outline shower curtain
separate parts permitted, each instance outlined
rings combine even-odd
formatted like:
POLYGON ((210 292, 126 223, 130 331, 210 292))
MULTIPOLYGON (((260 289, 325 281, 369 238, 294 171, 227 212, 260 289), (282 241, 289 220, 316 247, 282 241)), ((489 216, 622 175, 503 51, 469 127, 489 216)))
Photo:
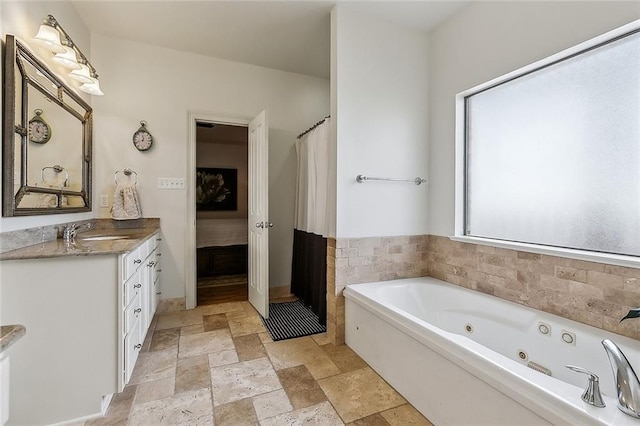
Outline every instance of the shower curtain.
POLYGON ((329 197, 335 197, 329 184, 330 147, 329 140, 330 117, 325 120, 297 139, 295 143, 297 158, 297 172, 292 271, 291 292, 301 300, 317 314, 321 324, 326 325, 326 265, 327 243, 331 221, 328 211, 329 197))

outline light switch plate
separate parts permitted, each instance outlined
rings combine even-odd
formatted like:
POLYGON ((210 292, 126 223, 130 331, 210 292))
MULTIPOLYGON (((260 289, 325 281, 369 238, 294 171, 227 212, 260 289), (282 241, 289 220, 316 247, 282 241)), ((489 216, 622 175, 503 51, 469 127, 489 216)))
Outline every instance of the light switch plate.
POLYGON ((100 207, 106 208, 104 207, 109 207, 109 199, 108 195, 100 195, 100 207))
POLYGON ((158 180, 158 188, 165 190, 180 190, 185 189, 185 182, 184 178, 171 178, 160 177, 158 180))

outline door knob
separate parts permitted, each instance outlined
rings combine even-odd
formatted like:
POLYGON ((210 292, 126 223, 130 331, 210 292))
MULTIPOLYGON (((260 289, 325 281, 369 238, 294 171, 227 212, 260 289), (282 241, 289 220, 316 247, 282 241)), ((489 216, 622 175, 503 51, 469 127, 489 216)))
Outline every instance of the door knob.
POLYGON ((264 228, 265 226, 264 222, 260 222, 256 223, 256 228, 264 228))
POLYGON ((268 222, 268 227, 271 228, 275 225, 274 224, 270 222, 268 222))

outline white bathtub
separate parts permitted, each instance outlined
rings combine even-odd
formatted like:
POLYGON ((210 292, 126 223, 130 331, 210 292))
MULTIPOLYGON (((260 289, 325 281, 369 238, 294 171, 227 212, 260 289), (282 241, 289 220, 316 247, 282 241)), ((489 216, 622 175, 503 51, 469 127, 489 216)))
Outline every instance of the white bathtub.
POLYGON ((346 343, 363 358, 410 402, 436 425, 526 425, 553 424, 640 425, 640 421, 624 414, 617 407, 612 371, 606 354, 600 342, 604 338, 610 338, 619 345, 633 366, 640 372, 640 342, 572 321, 431 278, 416 278, 347 286, 344 292, 346 315, 346 343), (581 395, 587 383, 587 376, 567 370, 565 364, 579 365, 599 375, 606 408, 597 408, 582 402, 581 395), (527 367, 531 361, 551 370, 551 377, 527 367), (562 335, 567 332, 576 337, 573 344, 563 342, 562 335), (542 334, 539 330, 541 323, 550 329, 549 334, 542 334), (521 351, 527 354, 526 360, 521 359, 521 351))

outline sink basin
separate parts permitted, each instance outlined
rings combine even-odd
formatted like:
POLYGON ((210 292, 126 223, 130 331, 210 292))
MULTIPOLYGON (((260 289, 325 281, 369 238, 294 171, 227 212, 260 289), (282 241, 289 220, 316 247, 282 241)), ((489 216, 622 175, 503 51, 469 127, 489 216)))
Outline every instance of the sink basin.
POLYGON ((129 239, 130 237, 126 235, 106 235, 102 236, 97 236, 79 237, 77 238, 83 241, 109 241, 116 240, 129 239))

